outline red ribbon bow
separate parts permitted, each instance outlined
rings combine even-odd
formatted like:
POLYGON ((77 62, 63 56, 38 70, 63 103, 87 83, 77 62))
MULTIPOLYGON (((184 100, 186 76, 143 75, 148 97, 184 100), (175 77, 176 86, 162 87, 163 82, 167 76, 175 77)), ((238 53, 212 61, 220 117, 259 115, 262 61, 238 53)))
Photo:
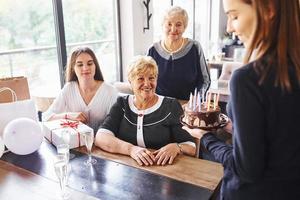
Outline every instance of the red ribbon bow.
POLYGON ((79 124, 79 122, 77 121, 70 121, 66 120, 66 122, 62 122, 60 125, 63 127, 69 127, 74 129, 78 129, 77 128, 79 124))

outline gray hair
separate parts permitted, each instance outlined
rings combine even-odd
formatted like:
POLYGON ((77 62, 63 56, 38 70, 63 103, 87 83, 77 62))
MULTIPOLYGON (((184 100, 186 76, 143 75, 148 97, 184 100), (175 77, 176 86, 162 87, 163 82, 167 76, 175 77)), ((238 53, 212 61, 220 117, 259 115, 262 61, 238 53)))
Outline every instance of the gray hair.
POLYGON ((139 55, 141 56, 135 56, 128 66, 127 71, 127 77, 130 82, 136 75, 150 71, 156 78, 158 75, 158 68, 157 64, 153 58, 149 56, 143 56, 139 55))
POLYGON ((186 28, 188 24, 188 15, 186 10, 178 6, 175 6, 171 7, 167 10, 166 11, 163 18, 163 24, 166 20, 166 19, 170 17, 170 16, 174 16, 179 15, 183 17, 183 19, 184 27, 186 28))

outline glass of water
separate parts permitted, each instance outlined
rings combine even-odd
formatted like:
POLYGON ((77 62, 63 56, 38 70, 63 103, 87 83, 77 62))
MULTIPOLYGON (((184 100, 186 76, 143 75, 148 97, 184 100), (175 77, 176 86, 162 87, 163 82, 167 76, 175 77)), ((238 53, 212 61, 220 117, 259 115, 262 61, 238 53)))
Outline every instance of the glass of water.
POLYGON ((66 189, 67 182, 68 170, 68 163, 66 160, 66 159, 65 155, 59 154, 54 158, 54 169, 57 177, 59 181, 60 186, 60 190, 62 199, 68 199, 70 198, 70 194, 66 189))
MULTIPOLYGON (((61 140, 63 144, 68 144, 69 146, 71 138, 71 134, 70 130, 66 129, 62 131, 61 134, 61 140)), ((70 153, 69 154, 69 159, 73 159, 75 156, 74 154, 70 153)))
POLYGON ((87 148, 88 155, 88 159, 89 160, 85 161, 85 165, 90 166, 97 163, 97 160, 92 158, 91 154, 92 148, 94 141, 94 133, 91 129, 91 131, 88 131, 84 133, 83 134, 86 148, 87 148))
POLYGON ((58 144, 57 147, 57 151, 58 155, 60 155, 64 156, 67 163, 69 163, 70 154, 69 149, 69 145, 64 143, 60 144, 58 144))

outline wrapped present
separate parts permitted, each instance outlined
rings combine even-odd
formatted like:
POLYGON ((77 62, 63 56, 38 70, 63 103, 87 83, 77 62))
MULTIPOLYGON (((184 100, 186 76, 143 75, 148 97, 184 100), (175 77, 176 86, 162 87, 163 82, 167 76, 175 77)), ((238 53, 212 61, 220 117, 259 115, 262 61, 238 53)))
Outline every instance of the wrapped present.
POLYGON ((67 137, 62 134, 69 134, 69 145, 70 149, 79 147, 84 145, 84 141, 83 134, 84 133, 88 131, 93 131, 93 129, 86 125, 80 122, 70 120, 66 120, 64 119, 62 120, 56 120, 45 122, 43 122, 43 131, 46 138, 49 141, 56 146, 60 144, 65 143, 64 138, 66 138, 67 137))

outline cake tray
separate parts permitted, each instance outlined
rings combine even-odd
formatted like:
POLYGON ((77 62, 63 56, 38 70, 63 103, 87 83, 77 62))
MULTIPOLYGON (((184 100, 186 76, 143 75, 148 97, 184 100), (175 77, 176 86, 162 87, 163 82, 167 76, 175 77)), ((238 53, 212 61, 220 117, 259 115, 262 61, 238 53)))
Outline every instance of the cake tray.
POLYGON ((184 115, 183 114, 180 118, 180 121, 183 126, 186 126, 190 128, 191 129, 200 129, 208 131, 211 131, 216 130, 225 126, 228 124, 229 120, 228 116, 225 116, 227 115, 221 113, 219 116, 219 124, 215 126, 208 126, 210 127, 204 126, 206 127, 202 126, 194 126, 190 125, 183 121, 183 119, 184 115))

